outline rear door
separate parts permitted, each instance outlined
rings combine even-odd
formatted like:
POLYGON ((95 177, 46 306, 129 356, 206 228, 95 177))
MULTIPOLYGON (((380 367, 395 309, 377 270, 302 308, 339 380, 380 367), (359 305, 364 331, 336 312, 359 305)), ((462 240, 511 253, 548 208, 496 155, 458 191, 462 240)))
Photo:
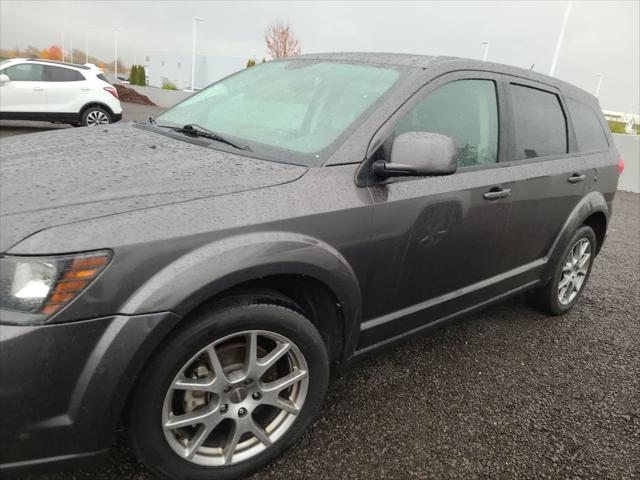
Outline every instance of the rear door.
POLYGON ((47 108, 49 113, 77 113, 85 103, 85 97, 87 97, 91 90, 89 84, 82 74, 76 70, 68 68, 55 66, 46 66, 47 92, 47 108))
POLYGON ((586 192, 587 186, 586 166, 583 158, 576 152, 573 131, 564 101, 558 90, 550 86, 505 75, 510 133, 509 164, 513 166, 516 183, 514 190, 512 211, 508 229, 511 244, 505 252, 509 268, 523 267, 533 281, 539 275, 543 262, 571 212, 586 192))
POLYGON ((510 193, 513 181, 511 170, 499 163, 501 114, 498 75, 482 72, 460 72, 443 76, 431 82, 394 116, 383 129, 389 130, 382 146, 373 157, 387 159, 394 136, 410 131, 425 131, 446 134, 455 140, 458 157, 458 170, 454 175, 429 177, 397 178, 370 187, 374 202, 374 229, 373 240, 378 257, 372 258, 360 342, 360 349, 407 332, 470 306, 501 291, 502 256, 511 203, 510 193))
POLYGON ((44 75, 44 66, 39 64, 31 63, 22 63, 10 66, 1 71, 9 77, 9 81, 0 84, 0 109, 3 113, 7 112, 24 113, 46 113, 46 85, 44 75))

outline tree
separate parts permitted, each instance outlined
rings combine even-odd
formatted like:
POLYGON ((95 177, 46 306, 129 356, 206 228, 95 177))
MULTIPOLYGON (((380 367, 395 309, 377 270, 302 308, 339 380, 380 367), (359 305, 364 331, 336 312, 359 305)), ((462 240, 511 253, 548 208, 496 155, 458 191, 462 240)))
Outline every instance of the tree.
POLYGON ((294 33, 293 33, 289 24, 284 24, 281 22, 276 22, 270 26, 265 33, 265 40, 268 52, 274 59, 298 55, 301 53, 301 48, 298 40, 294 33))
POLYGON ((56 60, 60 60, 62 55, 61 51, 61 47, 57 45, 53 45, 45 49, 40 50, 39 54, 39 58, 43 59, 56 60))
POLYGON ((255 66, 256 62, 254 59, 250 59, 247 61, 246 68, 248 68, 254 66, 255 66))

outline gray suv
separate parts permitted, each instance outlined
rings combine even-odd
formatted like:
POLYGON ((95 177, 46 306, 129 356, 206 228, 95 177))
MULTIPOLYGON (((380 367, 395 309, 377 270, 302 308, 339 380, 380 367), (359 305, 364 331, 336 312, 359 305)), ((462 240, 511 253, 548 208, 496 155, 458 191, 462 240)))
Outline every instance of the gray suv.
POLYGON ((116 426, 124 422, 139 458, 159 476, 175 479, 229 479, 244 476, 269 462, 302 434, 320 409, 331 372, 352 358, 520 292, 551 315, 562 315, 578 302, 605 236, 622 164, 595 98, 580 89, 543 75, 503 65, 446 57, 351 53, 304 56, 265 63, 223 79, 146 123, 36 134, 2 141, 0 297, 0 460, 2 471, 53 470, 93 461, 107 454, 116 426))

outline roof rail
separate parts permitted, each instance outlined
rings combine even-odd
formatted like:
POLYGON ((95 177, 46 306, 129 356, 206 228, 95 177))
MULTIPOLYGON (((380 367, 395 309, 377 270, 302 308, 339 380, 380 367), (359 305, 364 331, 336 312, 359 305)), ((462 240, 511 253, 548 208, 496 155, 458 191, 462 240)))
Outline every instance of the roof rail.
POLYGON ((36 61, 49 64, 65 66, 68 66, 85 70, 90 70, 91 68, 85 65, 76 64, 72 63, 58 61, 54 60, 34 58, 29 58, 25 60, 28 61, 36 61))

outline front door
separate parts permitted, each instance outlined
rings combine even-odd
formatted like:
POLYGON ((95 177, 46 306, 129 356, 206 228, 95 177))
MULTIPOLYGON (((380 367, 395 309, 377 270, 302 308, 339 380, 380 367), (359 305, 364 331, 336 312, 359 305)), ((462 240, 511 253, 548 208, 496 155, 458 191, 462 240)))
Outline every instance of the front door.
POLYGON ((498 76, 479 72, 465 72, 442 77, 430 84, 392 118, 391 132, 376 156, 386 157, 394 137, 409 130, 441 133, 455 139, 458 157, 458 171, 452 176, 396 178, 370 188, 374 202, 374 251, 380 252, 378 258, 373 259, 364 309, 364 316, 359 349, 420 327, 475 304, 481 298, 500 291, 501 277, 505 269, 503 251, 506 241, 504 235, 509 219, 513 181, 513 170, 498 163, 500 139, 498 76))
POLYGON ((0 109, 3 113, 7 112, 24 113, 46 113, 46 84, 44 76, 44 66, 39 64, 31 63, 22 63, 5 68, 2 73, 9 77, 9 81, 0 84, 0 109))

